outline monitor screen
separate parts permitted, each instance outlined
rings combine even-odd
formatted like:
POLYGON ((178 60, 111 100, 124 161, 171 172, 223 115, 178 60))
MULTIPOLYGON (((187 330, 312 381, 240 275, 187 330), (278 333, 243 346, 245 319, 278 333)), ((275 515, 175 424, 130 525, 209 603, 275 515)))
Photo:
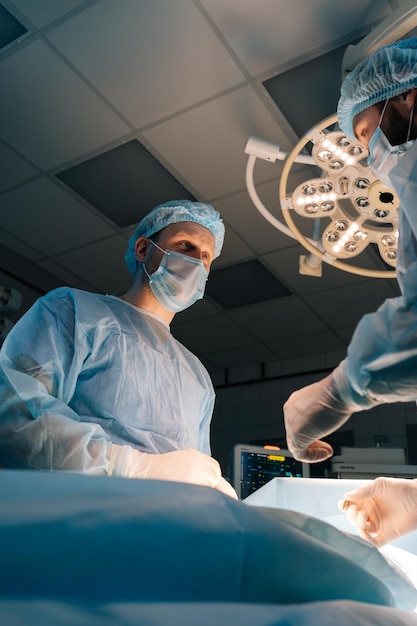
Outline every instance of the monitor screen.
POLYGON ((289 451, 285 449, 278 450, 265 448, 261 446, 257 446, 238 444, 233 448, 233 461, 232 465, 233 485, 240 499, 244 499, 275 477, 309 477, 309 465, 294 459, 289 451))

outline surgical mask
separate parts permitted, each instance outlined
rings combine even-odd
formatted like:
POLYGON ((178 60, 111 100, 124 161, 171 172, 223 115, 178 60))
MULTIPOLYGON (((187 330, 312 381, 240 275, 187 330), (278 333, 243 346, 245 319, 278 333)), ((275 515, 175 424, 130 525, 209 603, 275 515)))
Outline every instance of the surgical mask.
POLYGON ((156 271, 149 275, 144 262, 144 270, 149 280, 149 285, 152 292, 159 302, 169 311, 176 313, 189 307, 204 296, 205 287, 208 276, 208 273, 202 261, 170 250, 165 250, 160 247, 150 239, 149 241, 156 247, 163 252, 163 256, 156 271))
POLYGON ((409 140, 413 113, 414 108, 411 110, 406 142, 397 146, 392 146, 381 129, 380 125, 388 103, 387 99, 381 114, 378 125, 371 138, 368 145, 369 155, 367 160, 368 164, 373 172, 385 186, 392 187, 389 175, 391 171, 398 163, 400 159, 414 142, 414 140, 409 140))

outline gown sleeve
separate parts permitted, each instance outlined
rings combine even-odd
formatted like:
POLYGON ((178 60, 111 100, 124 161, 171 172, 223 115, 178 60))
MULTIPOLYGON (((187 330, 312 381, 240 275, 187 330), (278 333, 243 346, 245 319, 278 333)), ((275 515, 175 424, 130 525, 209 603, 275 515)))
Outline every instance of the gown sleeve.
POLYGON ((381 403, 415 401, 417 397, 417 142, 409 149, 390 173, 390 180, 400 199, 398 256, 396 272, 402 295, 398 297, 386 300, 376 312, 363 317, 356 329, 349 346, 345 366, 352 393, 375 398, 381 403))
POLYGON ((106 473, 111 441, 99 425, 81 421, 79 415, 69 406, 83 361, 87 358, 87 342, 83 341, 82 331, 77 326, 75 307, 66 289, 58 289, 37 301, 13 328, 7 336, 0 353, 0 465, 11 468, 27 468, 43 470, 62 470, 95 473, 106 473))

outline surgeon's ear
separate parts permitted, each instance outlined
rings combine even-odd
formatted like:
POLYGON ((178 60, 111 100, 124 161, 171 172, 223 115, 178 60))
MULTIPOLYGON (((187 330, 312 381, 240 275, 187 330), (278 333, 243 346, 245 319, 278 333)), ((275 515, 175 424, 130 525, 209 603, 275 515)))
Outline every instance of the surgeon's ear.
POLYGON ((136 240, 135 247, 135 252, 137 261, 143 263, 146 259, 147 250, 148 250, 150 244, 149 243, 149 239, 144 237, 140 237, 136 240))

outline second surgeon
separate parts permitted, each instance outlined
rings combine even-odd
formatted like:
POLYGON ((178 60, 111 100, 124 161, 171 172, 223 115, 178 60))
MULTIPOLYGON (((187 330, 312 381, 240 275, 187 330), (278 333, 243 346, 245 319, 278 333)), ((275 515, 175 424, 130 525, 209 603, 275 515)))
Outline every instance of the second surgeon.
POLYGON ((214 402, 214 390, 208 374, 201 362, 172 336, 169 325, 177 312, 187 308, 203 296, 212 261, 220 254, 224 236, 224 225, 218 213, 208 204, 181 200, 166 203, 155 208, 142 219, 128 245, 126 263, 134 279, 128 291, 120 297, 96 294, 69 288, 60 288, 39 299, 8 334, 0 353, 0 465, 9 468, 72 471, 185 482, 213 487, 236 499, 234 488, 222 477, 219 463, 210 456, 210 426, 214 402))

